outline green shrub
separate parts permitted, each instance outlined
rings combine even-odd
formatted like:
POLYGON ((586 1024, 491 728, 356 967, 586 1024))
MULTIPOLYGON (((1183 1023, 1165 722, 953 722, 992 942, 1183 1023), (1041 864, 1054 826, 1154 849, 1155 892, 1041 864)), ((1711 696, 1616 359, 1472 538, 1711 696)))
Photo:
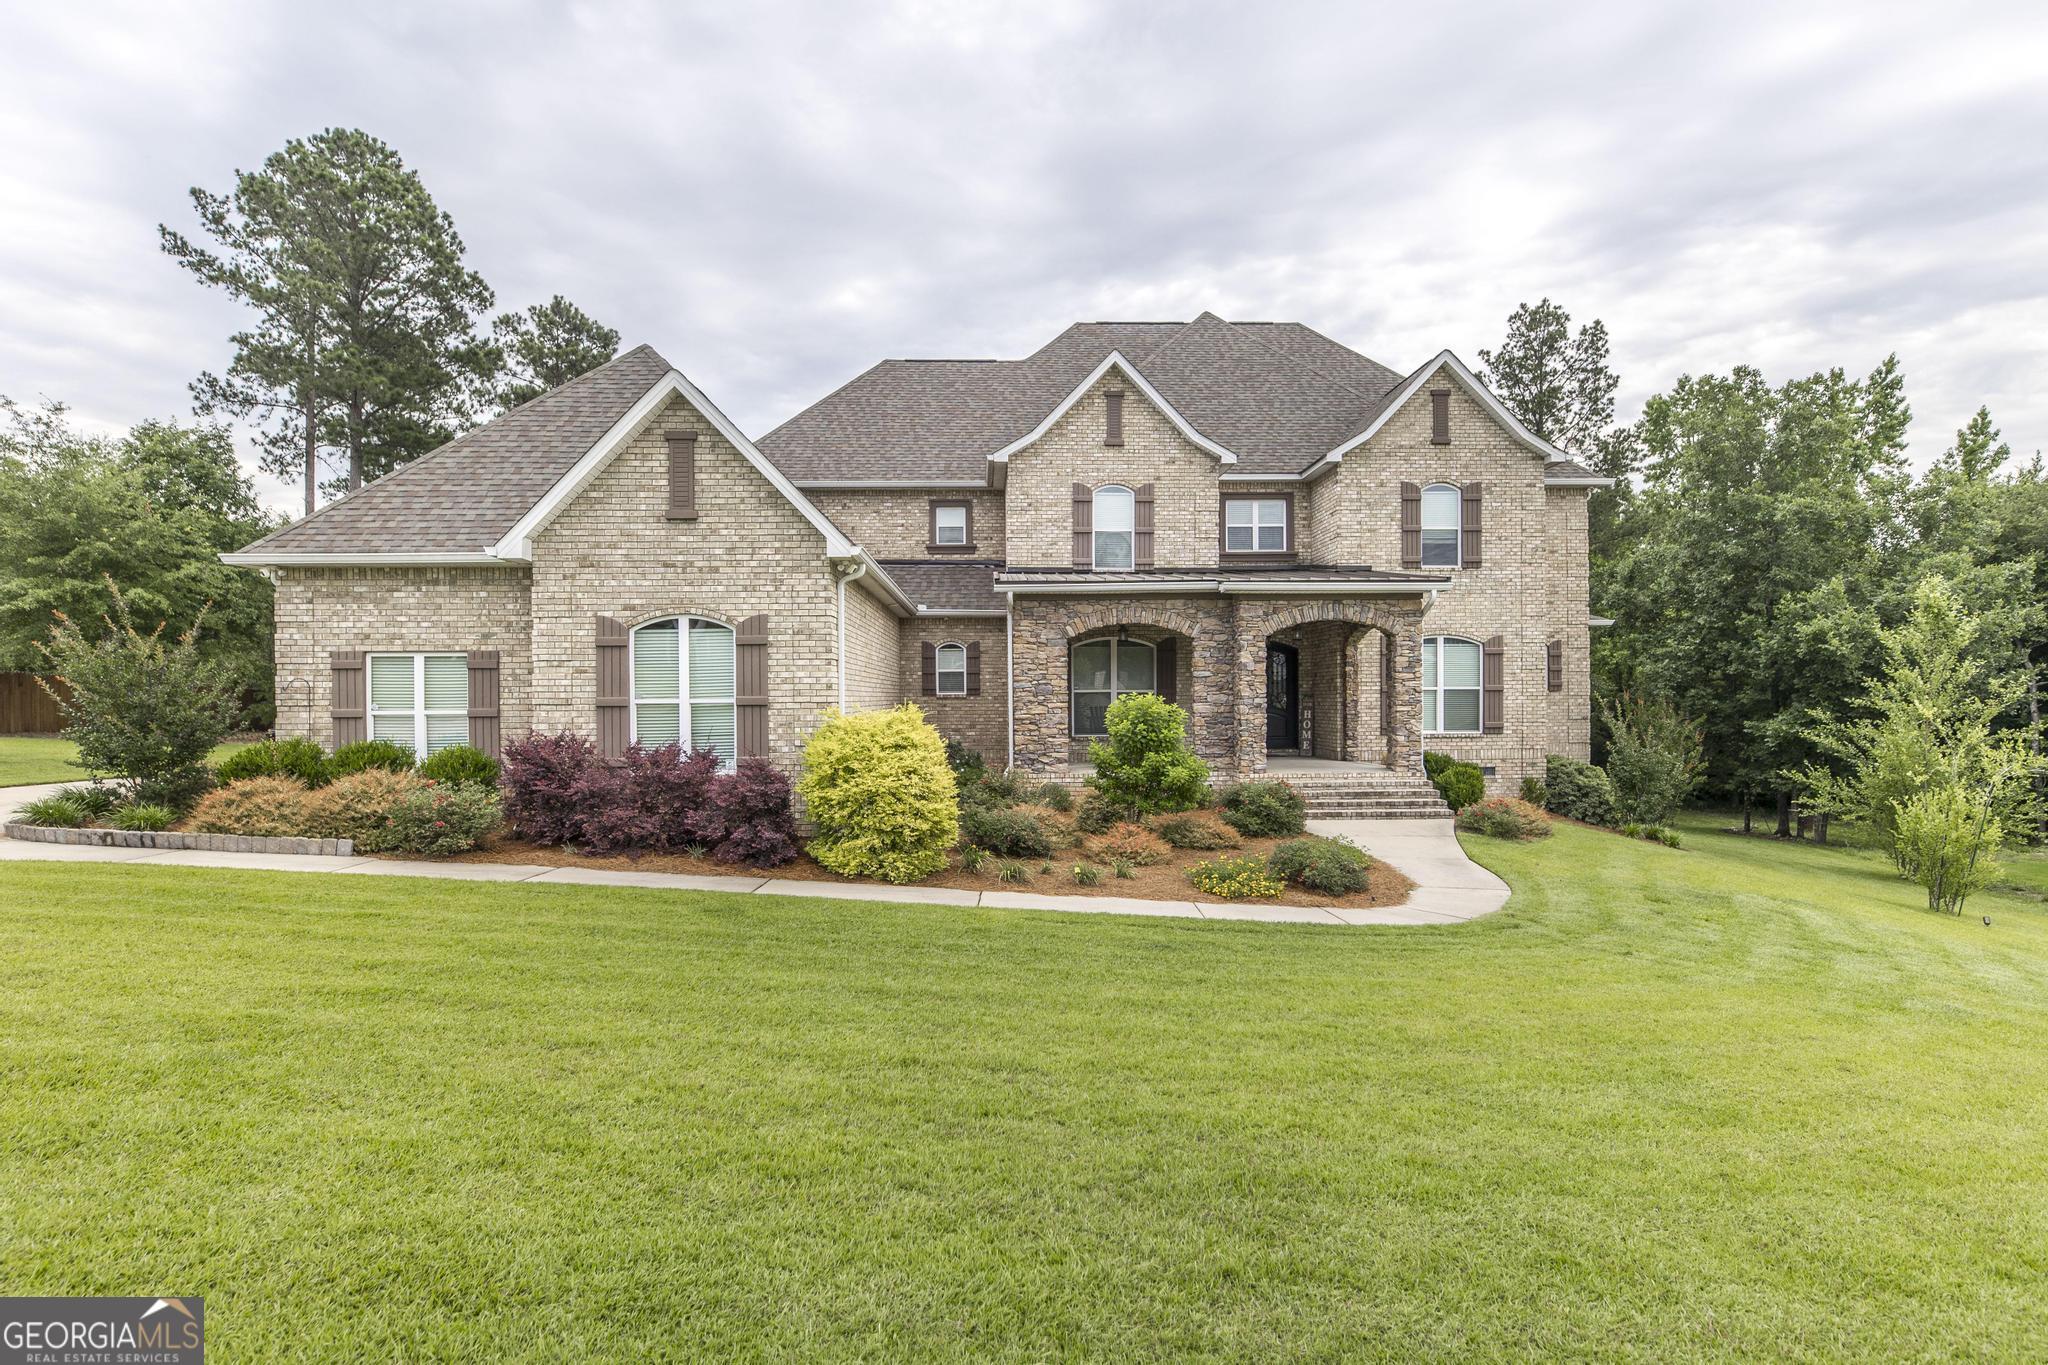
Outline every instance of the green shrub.
POLYGON ((82 805, 70 793, 58 793, 30 801, 19 810, 18 819, 30 825, 54 828, 76 828, 86 825, 91 817, 82 805))
POLYGON ((254 777, 286 776, 295 778, 308 787, 317 787, 328 779, 327 757, 318 744, 309 739, 296 737, 282 740, 267 740, 246 746, 229 755, 212 768, 216 782, 223 786, 254 777))
POLYGON ((1022 884, 1029 880, 1029 869, 1021 862, 1014 860, 1005 860, 998 865, 995 876, 999 882, 1007 884, 1022 884))
POLYGON ((177 818, 177 812, 169 807, 152 803, 140 803, 119 808, 112 815, 113 826, 119 830, 137 832, 159 832, 167 829, 177 818))
POLYGON ((428 856, 446 856, 471 850, 481 838, 498 827, 502 819, 502 805, 495 788, 466 784, 445 784, 420 781, 390 808, 382 825, 368 835, 363 845, 366 851, 428 856))
POLYGON ((1238 846, 1239 840, 1236 831, 1214 818, 1199 813, 1169 817, 1158 822, 1153 828, 1164 841, 1176 849, 1210 851, 1238 846))
POLYGON ((1655 837, 1658 842, 1669 848, 1677 849, 1682 847, 1682 841, 1678 832, 1668 827, 1658 827, 1655 837))
POLYGON ((1015 778, 1009 774, 992 772, 983 768, 974 768, 956 778, 959 802, 963 809, 972 805, 1006 809, 1016 804, 1019 793, 1015 778))
POLYGON ((946 739, 945 744, 946 761, 961 783, 986 771, 985 761, 979 751, 970 748, 957 739, 946 739))
POLYGON ((960 837, 956 779, 946 762, 944 742, 914 703, 894 708, 848 715, 832 711, 806 744, 800 793, 819 834, 809 845, 812 856, 829 869, 850 876, 872 876, 896 883, 913 882, 945 868, 947 853, 960 837))
POLYGON ((1266 864, 1274 876, 1311 890, 1331 895, 1345 895, 1365 890, 1369 883, 1370 856, 1347 840, 1307 837, 1287 841, 1275 847, 1266 864))
POLYGON ((1110 864, 1113 876, 1119 879, 1131 879, 1135 876, 1134 865, 1129 859, 1121 857, 1111 858, 1110 864))
POLYGON ((189 826, 197 832, 270 837, 304 836, 307 832, 306 819, 307 788, 295 778, 279 776, 250 778, 209 792, 194 808, 189 826))
POLYGON ((1704 775, 1702 727, 1667 701, 1625 692, 1612 702, 1602 701, 1601 712, 1609 732, 1606 771, 1612 790, 1616 812, 1622 818, 1648 824, 1661 824, 1669 819, 1697 788, 1704 775))
POLYGON ((1091 849, 1097 856, 1113 860, 1120 859, 1138 866, 1151 866, 1165 862, 1170 855, 1170 847, 1158 836, 1136 823, 1118 824, 1091 841, 1091 849))
POLYGON ((1447 804, 1455 812, 1485 798, 1485 781, 1483 771, 1477 766, 1469 763, 1454 761, 1439 765, 1431 780, 1447 804))
POLYGON ((330 780, 374 768, 395 772, 412 772, 416 766, 412 751, 407 747, 383 740, 362 740, 343 745, 327 761, 326 769, 330 780))
POLYGON ((1930 787, 1907 801, 1898 811, 1895 836, 1919 884, 1926 890, 1929 910, 1959 914, 1967 897, 1994 881, 2000 869, 1995 856, 2005 842, 2005 832, 1985 795, 1952 785, 1930 787))
POLYGON ((1222 797, 1223 821, 1246 837, 1283 837, 1301 834, 1305 830, 1306 804, 1300 793, 1284 782, 1269 781, 1244 783, 1227 789, 1222 797))
POLYGON ((1459 829, 1492 837, 1520 841, 1549 837, 1552 832, 1551 823, 1541 808, 1525 801, 1504 797, 1494 797, 1477 802, 1459 810, 1456 822, 1459 829))
POLYGON ((68 789, 62 794, 79 806, 89 819, 103 819, 109 816, 120 803, 117 793, 110 787, 95 782, 87 785, 68 789))
POLYGON ((1074 827, 1083 834, 1101 834, 1116 825, 1135 821, 1138 812, 1110 801, 1096 793, 1087 795, 1081 802, 1074 816, 1074 827))
POLYGON ((986 849, 969 843, 960 849, 960 861, 962 869, 969 872, 978 872, 989 856, 986 849))
POLYGON ((310 837, 354 840, 365 852, 400 801, 427 786, 425 780, 413 772, 394 772, 380 768, 371 768, 335 779, 326 786, 309 793, 304 800, 304 833, 310 837))
POLYGON ((431 754, 419 765, 418 772, 422 777, 438 783, 470 785, 496 789, 501 768, 497 760, 480 749, 465 744, 446 747, 431 754))
POLYGON ((967 842, 999 855, 1013 857, 1044 857, 1052 852, 1054 845, 1052 837, 1037 817, 1019 810, 977 805, 966 805, 960 811, 960 834, 967 842))
POLYGON ((1074 804, 1072 793, 1066 786, 1054 781, 1047 781, 1036 788, 1030 798, 1032 803, 1059 812, 1069 812, 1074 804))
POLYGON ((1462 761, 1452 755, 1436 751, 1425 751, 1423 761, 1426 774, 1433 782, 1443 769, 1457 764, 1462 761))
POLYGON ((1520 787, 1520 799, 1529 804, 1542 808, 1547 808, 1548 798, 1547 788, 1542 780, 1533 776, 1523 777, 1520 787))
POLYGON ((1180 811, 1196 808, 1206 800, 1209 767, 1186 746, 1187 712, 1151 693, 1132 693, 1116 698, 1106 713, 1107 740, 1090 743, 1089 756, 1096 770, 1088 783, 1111 802, 1144 813, 1180 811))
POLYGON ((1612 827, 1617 823, 1612 785, 1606 773, 1592 764, 1561 755, 1550 755, 1546 762, 1545 786, 1547 793, 1546 809, 1555 814, 1594 825, 1612 827))
POLYGON ((1187 877, 1201 893, 1228 900, 1271 898, 1285 890, 1285 882, 1269 870, 1266 863, 1254 856, 1219 857, 1196 863, 1187 870, 1187 877))
POLYGON ((1072 871, 1072 878, 1077 885, 1091 887, 1098 885, 1101 877, 1100 870, 1091 864, 1081 863, 1074 865, 1072 871))

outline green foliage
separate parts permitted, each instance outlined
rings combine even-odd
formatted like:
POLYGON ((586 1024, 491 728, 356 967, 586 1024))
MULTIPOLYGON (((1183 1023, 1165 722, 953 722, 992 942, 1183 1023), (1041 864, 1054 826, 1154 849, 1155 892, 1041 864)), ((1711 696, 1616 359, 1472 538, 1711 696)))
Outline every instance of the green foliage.
POLYGON ((310 793, 303 802, 303 833, 310 837, 353 840, 367 852, 374 836, 400 801, 425 788, 426 780, 411 771, 397 772, 373 766, 341 777, 310 793))
POLYGON ((956 781, 959 793, 959 801, 963 808, 972 805, 1005 808, 1015 805, 1019 796, 1018 784, 1013 776, 988 770, 978 766, 971 766, 963 771, 956 769, 956 781))
POLYGON ((818 833, 809 850, 821 864, 846 876, 872 876, 896 883, 916 881, 944 868, 947 851, 959 840, 959 815, 956 781, 946 761, 944 742, 914 703, 846 716, 833 710, 806 744, 799 792, 818 833))
POLYGON ((1209 851, 1238 846, 1239 834, 1229 826, 1210 816, 1198 814, 1172 816, 1157 822, 1152 828, 1164 841, 1176 849, 1209 851))
POLYGON ((1059 812, 1067 812, 1072 810, 1074 803, 1071 791, 1063 784, 1053 781, 1047 781, 1035 788, 1030 795, 1031 803, 1059 812))
POLYGON ((969 872, 978 872, 986 861, 989 855, 986 849, 973 844, 967 844, 960 848, 959 855, 962 869, 969 872))
POLYGON ((1677 830, 1667 827, 1660 827, 1655 834, 1657 842, 1674 849, 1682 848, 1682 840, 1677 830))
POLYGON ((1285 889, 1285 881, 1268 870, 1266 863, 1256 857, 1248 856, 1224 857, 1197 862, 1187 869, 1187 876, 1199 892, 1225 900, 1264 899, 1276 896, 1285 889))
POLYGON ((947 739, 945 743, 946 758, 948 765, 963 784, 971 777, 977 779, 987 771, 985 761, 979 751, 970 748, 959 740, 947 739))
POLYGON ((1912 875, 1926 891, 1929 910, 1958 914, 1968 897, 1994 881, 2000 869, 1995 856, 2006 840, 1989 794, 1950 784, 1932 786, 1913 795, 1897 812, 1896 842, 1912 875))
POLYGON ((109 816, 120 803, 116 792, 108 786, 96 782, 85 786, 71 788, 62 794, 76 804, 91 818, 98 819, 109 816))
POLYGON ((420 764, 418 770, 421 776, 435 782, 472 785, 495 789, 499 780, 500 766, 495 758, 472 746, 465 744, 446 747, 431 754, 420 764))
POLYGON ((1084 797, 1075 814, 1074 822, 1076 829, 1085 834, 1100 834, 1118 824, 1134 821, 1139 814, 1134 809, 1109 801, 1097 792, 1084 797))
POLYGON ((1702 731, 1696 722, 1680 713, 1669 701, 1624 690, 1615 701, 1602 701, 1601 712, 1608 734, 1606 770, 1613 791, 1615 812, 1622 819, 1659 824, 1671 818, 1695 791, 1704 773, 1702 731))
POLYGON ((1307 836, 1276 845, 1266 864, 1274 875, 1288 882, 1328 895, 1352 894, 1367 889, 1372 858, 1347 840, 1307 836))
POLYGON ((85 826, 90 818, 89 813, 75 797, 67 793, 57 793, 30 801, 21 807, 18 818, 27 824, 55 828, 75 828, 85 826))
POLYGON ((89 639, 69 618, 59 617, 42 652, 52 675, 65 686, 53 691, 65 721, 64 736, 78 745, 80 766, 119 779, 131 800, 153 800, 181 807, 212 783, 205 761, 240 712, 232 670, 201 653, 197 643, 205 618, 204 612, 174 642, 165 642, 162 622, 146 635, 136 627, 126 597, 108 581, 112 612, 99 639, 89 639))
POLYGON ((1548 837, 1552 834, 1551 823, 1541 808, 1526 801, 1496 796, 1463 807, 1457 814, 1456 823, 1459 829, 1492 837, 1520 841, 1548 837))
POLYGON ((620 333, 595 321, 559 293, 547 303, 499 316, 493 323, 493 346, 499 370, 495 399, 501 411, 531 400, 612 360, 618 352, 620 333))
POLYGON ((193 810, 189 827, 196 832, 271 837, 307 836, 307 788, 292 777, 276 776, 251 778, 207 793, 193 810))
POLYGON ((447 856, 467 851, 499 825, 502 819, 501 799, 494 788, 472 784, 444 784, 421 781, 416 788, 404 794, 390 807, 381 826, 369 832, 362 844, 365 851, 408 854, 415 856, 447 856))
POLYGON ((971 845, 978 846, 996 854, 1013 857, 1044 857, 1053 851, 1054 839, 1038 818, 1023 811, 968 803, 960 808, 960 835, 971 845))
POLYGON ((328 778, 327 759, 319 745, 309 739, 296 737, 282 740, 268 740, 248 745, 236 750, 213 766, 214 781, 222 785, 258 776, 291 776, 310 787, 322 785, 328 778))
POLYGON ((1086 887, 1092 887, 1098 885, 1101 879, 1100 869, 1088 863, 1078 863, 1072 867, 1072 877, 1075 884, 1086 887))
POLYGON ((998 865, 995 875, 998 881, 1005 884, 1022 884, 1028 881, 1030 873, 1027 865, 1015 860, 1005 860, 998 865))
POLYGON ((1594 765, 1562 755, 1550 755, 1546 761, 1546 809, 1555 814, 1599 826, 1613 826, 1616 822, 1613 787, 1606 773, 1594 765))
POLYGON ((1301 834, 1305 828, 1306 802, 1299 792, 1284 782, 1244 782, 1227 789, 1222 796, 1223 820, 1240 834, 1249 837, 1282 837, 1301 834))
POLYGON ((325 762, 330 779, 362 772, 374 768, 392 772, 408 773, 415 770, 415 760, 411 748, 389 741, 372 739, 351 742, 338 748, 325 762))
POLYGON ((167 829, 176 821, 178 813, 170 807, 152 803, 139 803, 118 808, 112 814, 112 823, 116 829, 134 832, 159 832, 167 829))
POLYGON ((1520 799, 1529 804, 1542 808, 1547 807, 1548 799, 1548 792, 1543 780, 1532 776, 1524 776, 1520 786, 1520 799))
POLYGON ((1114 857, 1110 859, 1111 872, 1117 879, 1132 879, 1135 874, 1135 864, 1129 859, 1125 857, 1114 857))
POLYGON ((1453 762, 1441 766, 1432 777, 1433 784, 1454 813, 1485 798, 1485 777, 1478 765, 1462 762, 1453 762))
POLYGON ((1105 716, 1109 740, 1091 742, 1089 754, 1095 770, 1088 783, 1110 802, 1144 813, 1180 811, 1198 808, 1206 798, 1210 769, 1187 747, 1187 712, 1151 693, 1129 693, 1115 699, 1105 716))

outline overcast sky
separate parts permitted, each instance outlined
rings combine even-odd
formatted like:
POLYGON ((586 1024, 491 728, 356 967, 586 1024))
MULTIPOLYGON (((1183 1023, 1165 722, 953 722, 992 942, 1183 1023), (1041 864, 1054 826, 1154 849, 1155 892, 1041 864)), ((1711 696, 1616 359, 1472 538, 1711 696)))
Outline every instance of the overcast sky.
MULTIPOLYGON (((2021 453, 2048 444, 2048 4, 1661 7, 1624 0, 1547 7, 985 4, 175 5, 152 3, 13 6, 0 24, 0 394, 62 400, 95 427, 189 412, 188 380, 225 364, 239 313, 159 253, 156 224, 192 228, 188 187, 223 189, 291 137, 348 124, 383 137, 422 175, 506 308, 564 293, 634 342, 651 342, 757 435, 883 356, 1020 356, 1075 319, 1299 319, 1404 372, 1447 345, 1475 364, 1517 302, 1547 295, 1611 330, 1624 417, 1680 374, 1756 363, 1773 381, 1837 364, 1859 374, 1897 350, 1916 414, 1912 456, 1924 463, 1981 402, 2021 453)), ((290 508, 291 491, 265 481, 266 500, 290 508)))

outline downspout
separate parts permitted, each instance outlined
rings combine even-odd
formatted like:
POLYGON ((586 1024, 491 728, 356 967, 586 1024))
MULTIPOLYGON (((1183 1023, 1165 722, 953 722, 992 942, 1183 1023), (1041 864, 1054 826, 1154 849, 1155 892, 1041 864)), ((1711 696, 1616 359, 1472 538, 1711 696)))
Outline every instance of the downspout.
POLYGON ((1014 685, 1014 621, 1013 616, 1014 598, 1005 597, 1007 609, 1005 614, 1006 632, 1006 711, 1007 743, 1006 772, 1013 771, 1015 764, 1014 685))
POLYGON ((848 584, 864 576, 867 572, 867 565, 863 562, 856 561, 851 572, 842 572, 837 579, 837 694, 839 711, 844 715, 847 707, 846 634, 846 592, 848 584))

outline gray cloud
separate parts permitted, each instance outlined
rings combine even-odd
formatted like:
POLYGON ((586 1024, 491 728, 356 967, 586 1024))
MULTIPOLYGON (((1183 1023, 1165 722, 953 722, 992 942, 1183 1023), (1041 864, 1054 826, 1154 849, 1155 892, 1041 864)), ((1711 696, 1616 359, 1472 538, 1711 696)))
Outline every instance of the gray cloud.
POLYGON ((193 284, 155 249, 156 222, 186 223, 188 186, 222 187, 290 137, 340 123, 377 132, 419 169, 508 307, 562 293, 678 362, 748 429, 759 433, 884 355, 1018 355, 1077 317, 1299 317, 1403 370, 1446 344, 1473 359, 1517 302, 1547 294, 1610 326, 1628 406, 1688 372, 1755 363, 1776 377, 1901 354, 1917 415, 1914 456, 1928 459, 1981 401, 2025 452, 2048 444, 2048 97, 2034 75, 2048 55, 2048 18, 2038 5, 1669 9, 1599 2, 1547 14, 1523 7, 943 5, 611 5, 45 8, 12 18, 0 73, 0 393, 67 400, 85 420, 111 427, 187 409, 186 381, 225 362, 237 310, 193 284))

